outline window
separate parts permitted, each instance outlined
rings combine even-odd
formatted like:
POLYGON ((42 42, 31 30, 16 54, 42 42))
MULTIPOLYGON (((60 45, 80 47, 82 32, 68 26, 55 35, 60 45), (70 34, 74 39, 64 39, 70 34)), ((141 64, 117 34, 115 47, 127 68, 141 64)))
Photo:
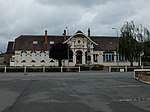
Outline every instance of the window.
POLYGON ((95 54, 93 55, 94 59, 93 57, 94 61, 94 62, 98 62, 98 54, 95 54))
POLYGON ((41 62, 45 62, 45 53, 43 52, 41 52, 41 62))
POLYGON ((33 44, 38 44, 38 42, 37 41, 33 41, 33 44))
POLYGON ((15 62, 15 57, 13 55, 11 59, 10 58, 11 62, 15 62))
POLYGON ((32 58, 32 62, 35 62, 35 52, 32 52, 32 56, 31 54, 32 58))
POLYGON ((49 62, 55 62, 53 59, 49 62))
POLYGON ((22 52, 21 57, 22 55, 22 62, 26 62, 26 52, 22 52))
POLYGON ((81 41, 79 39, 78 41, 79 45, 81 41))
POLYGON ((54 44, 54 41, 50 41, 50 44, 54 44))
POLYGON ((111 53, 107 52, 103 54, 103 61, 106 62, 110 62, 114 61, 114 53, 109 52, 111 53))
POLYGON ((125 56, 120 54, 118 56, 118 52, 116 55, 116 61, 126 61, 125 56))

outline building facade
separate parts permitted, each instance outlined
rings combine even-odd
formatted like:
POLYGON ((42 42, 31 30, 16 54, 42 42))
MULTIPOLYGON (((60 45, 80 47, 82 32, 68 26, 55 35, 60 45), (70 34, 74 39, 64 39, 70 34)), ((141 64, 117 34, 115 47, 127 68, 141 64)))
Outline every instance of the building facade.
MULTIPOLYGON (((80 31, 77 31, 74 35, 70 36, 66 36, 66 31, 64 31, 64 36, 51 35, 47 35, 47 31, 45 31, 45 35, 22 35, 15 39, 14 46, 14 54, 10 60, 10 66, 58 66, 58 61, 49 58, 49 52, 52 45, 58 43, 67 43, 70 48, 73 52, 73 56, 71 60, 63 60, 62 63, 63 66, 75 66, 75 64, 86 64, 84 65, 91 64, 89 65, 97 64, 101 64, 105 66, 114 66, 118 65, 123 66, 130 65, 130 63, 126 60, 124 56, 118 55, 117 50, 116 52, 117 48, 118 39, 115 37, 95 36, 90 36, 90 30, 89 30, 87 35, 80 31)), ((138 63, 134 63, 135 65, 138 63)))

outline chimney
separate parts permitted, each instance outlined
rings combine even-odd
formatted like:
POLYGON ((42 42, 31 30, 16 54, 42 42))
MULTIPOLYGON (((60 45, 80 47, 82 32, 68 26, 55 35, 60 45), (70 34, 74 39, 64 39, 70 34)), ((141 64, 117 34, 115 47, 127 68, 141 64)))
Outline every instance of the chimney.
POLYGON ((64 30, 64 41, 66 41, 66 30, 64 30))
POLYGON ((88 28, 88 36, 90 39, 90 28, 88 28))
POLYGON ((48 42, 47 30, 45 30, 45 44, 49 43, 48 42))

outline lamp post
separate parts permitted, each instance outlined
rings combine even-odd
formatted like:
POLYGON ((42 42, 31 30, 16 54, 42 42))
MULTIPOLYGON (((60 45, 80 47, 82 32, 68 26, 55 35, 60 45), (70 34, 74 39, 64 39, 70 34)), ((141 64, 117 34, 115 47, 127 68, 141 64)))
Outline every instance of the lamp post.
POLYGON ((116 59, 117 63, 117 68, 119 65, 119 41, 118 30, 115 28, 111 28, 116 31, 117 37, 117 48, 118 56, 118 60, 116 57, 117 61, 116 59))
MULTIPOLYGON (((68 71, 69 69, 69 43, 68 46, 68 57, 67 55, 68 59, 68 71)), ((67 36, 69 36, 69 30, 67 26, 66 28, 67 32, 67 36)))

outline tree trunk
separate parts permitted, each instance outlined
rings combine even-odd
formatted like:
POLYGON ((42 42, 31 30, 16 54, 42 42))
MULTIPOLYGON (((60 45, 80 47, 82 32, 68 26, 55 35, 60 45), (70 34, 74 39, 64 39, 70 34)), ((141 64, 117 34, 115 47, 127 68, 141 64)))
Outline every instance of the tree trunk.
POLYGON ((133 61, 131 61, 130 64, 131 67, 133 67, 133 61))
POLYGON ((62 65, 62 60, 58 60, 58 66, 61 67, 62 65))

